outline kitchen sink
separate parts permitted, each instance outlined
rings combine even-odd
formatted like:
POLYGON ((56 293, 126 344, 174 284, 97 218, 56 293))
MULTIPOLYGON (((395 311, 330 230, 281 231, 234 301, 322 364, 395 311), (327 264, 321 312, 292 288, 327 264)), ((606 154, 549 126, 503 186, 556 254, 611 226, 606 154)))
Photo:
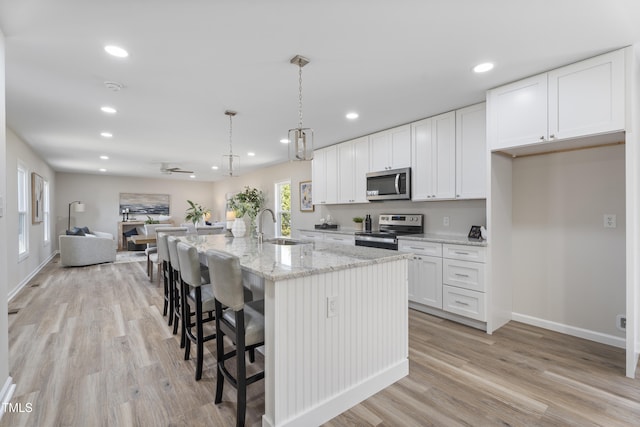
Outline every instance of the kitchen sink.
POLYGON ((264 243, 268 243, 278 245, 297 245, 304 244, 307 242, 292 239, 288 238, 270 238, 272 239, 268 239, 264 240, 264 243))

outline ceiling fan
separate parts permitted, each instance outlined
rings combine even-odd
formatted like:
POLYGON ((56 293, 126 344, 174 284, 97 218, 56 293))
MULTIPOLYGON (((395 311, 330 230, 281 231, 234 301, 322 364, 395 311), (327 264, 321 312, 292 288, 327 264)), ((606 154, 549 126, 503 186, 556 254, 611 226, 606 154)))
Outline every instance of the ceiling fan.
POLYGON ((191 174, 195 172, 187 170, 182 169, 179 167, 169 167, 169 163, 161 163, 160 171, 164 174, 181 173, 186 173, 191 174))

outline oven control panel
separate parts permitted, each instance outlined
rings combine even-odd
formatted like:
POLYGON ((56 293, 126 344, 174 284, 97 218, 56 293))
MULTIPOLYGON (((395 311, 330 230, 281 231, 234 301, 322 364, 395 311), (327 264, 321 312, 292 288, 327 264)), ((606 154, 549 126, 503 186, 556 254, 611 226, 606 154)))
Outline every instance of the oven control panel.
POLYGON ((423 223, 423 214, 381 214, 379 217, 379 225, 396 225, 415 226, 422 227, 423 223))

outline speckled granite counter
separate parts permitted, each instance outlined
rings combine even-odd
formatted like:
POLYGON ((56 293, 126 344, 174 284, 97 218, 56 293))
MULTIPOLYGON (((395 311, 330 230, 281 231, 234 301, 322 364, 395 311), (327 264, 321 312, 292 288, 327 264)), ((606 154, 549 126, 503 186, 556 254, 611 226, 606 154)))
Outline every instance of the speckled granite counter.
POLYGON ((189 236, 188 241, 199 249, 201 253, 209 249, 215 249, 225 251, 239 257, 242 268, 268 280, 276 281, 301 277, 332 271, 408 258, 407 254, 388 250, 364 247, 332 244, 328 242, 308 242, 297 245, 277 245, 266 242, 259 246, 257 240, 249 238, 233 238, 220 235, 210 235, 208 236, 189 236))
POLYGON ((256 240, 246 238, 236 239, 220 235, 188 237, 189 241, 203 253, 208 249, 218 249, 237 255, 244 271, 262 277, 264 289, 265 351, 264 367, 265 371, 265 413, 262 419, 262 426, 321 425, 370 395, 385 388, 408 374, 408 254, 387 250, 352 246, 320 241, 299 245, 288 246, 265 243, 258 245, 256 240), (339 372, 349 372, 347 381, 343 375, 339 372))
POLYGON ((460 244, 472 246, 479 246, 486 247, 488 243, 484 240, 476 240, 470 239, 466 236, 452 235, 445 235, 425 233, 425 234, 414 235, 400 236, 397 238, 400 240, 404 240, 425 241, 438 243, 453 244, 460 244))

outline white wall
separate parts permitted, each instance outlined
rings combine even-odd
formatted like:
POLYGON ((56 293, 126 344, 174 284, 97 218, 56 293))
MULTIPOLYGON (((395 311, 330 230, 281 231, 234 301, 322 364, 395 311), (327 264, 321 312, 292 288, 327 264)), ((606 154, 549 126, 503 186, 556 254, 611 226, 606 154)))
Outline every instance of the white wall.
POLYGON ((623 338, 625 334, 615 328, 615 316, 625 312, 625 146, 613 146, 515 159, 513 163, 513 312, 519 314, 623 338), (604 228, 603 214, 617 214, 617 228, 604 228))
MULTIPOLYGON (((59 172, 55 175, 57 184, 55 210, 55 223, 56 235, 64 234, 67 227, 69 203, 78 200, 82 201, 85 205, 85 212, 79 213, 71 209, 71 227, 78 226, 86 226, 93 230, 108 232, 117 235, 117 223, 122 220, 122 216, 119 212, 119 194, 125 193, 170 194, 170 214, 175 225, 184 222, 185 211, 188 207, 187 199, 212 209, 214 203, 213 187, 211 182, 204 182, 163 179, 150 179, 103 175, 64 173, 59 172)), ((212 219, 216 219, 223 214, 220 210, 213 208, 212 219)), ((146 220, 146 216, 142 215, 137 219, 146 220)))
MULTIPOLYGON (((0 215, 0 387, 4 386, 5 382, 9 375, 8 350, 8 289, 7 234, 8 229, 6 215, 0 215)), ((7 162, 6 157, 6 138, 5 85, 5 53, 4 34, 0 28, 0 198, 2 199, 0 207, 4 212, 7 206, 6 199, 7 190, 6 181, 7 162)))
MULTIPOLYGON (((275 209, 275 183, 290 180, 291 184, 291 213, 292 229, 312 227, 319 216, 314 212, 302 212, 298 209, 300 205, 299 190, 299 182, 311 180, 311 162, 301 161, 287 162, 263 169, 247 174, 215 182, 213 184, 215 198, 213 206, 217 212, 222 212, 226 204, 225 194, 241 192, 245 186, 254 187, 265 192, 265 207, 275 209)), ((273 224, 265 220, 264 225, 265 234, 272 235, 276 232, 273 224)))
POLYGON ((26 166, 28 173, 28 183, 27 187, 29 191, 28 202, 29 211, 28 216, 28 240, 29 244, 28 257, 18 261, 18 227, 8 227, 6 243, 7 248, 9 296, 11 296, 29 280, 35 272, 49 260, 56 250, 55 234, 52 229, 47 244, 44 240, 44 223, 32 224, 31 217, 31 173, 35 172, 49 182, 50 188, 50 201, 52 209, 55 202, 55 191, 56 185, 54 172, 47 163, 43 160, 23 141, 11 130, 7 128, 6 133, 7 151, 6 168, 7 190, 7 204, 6 219, 9 224, 18 224, 17 201, 17 173, 18 161, 26 166))

